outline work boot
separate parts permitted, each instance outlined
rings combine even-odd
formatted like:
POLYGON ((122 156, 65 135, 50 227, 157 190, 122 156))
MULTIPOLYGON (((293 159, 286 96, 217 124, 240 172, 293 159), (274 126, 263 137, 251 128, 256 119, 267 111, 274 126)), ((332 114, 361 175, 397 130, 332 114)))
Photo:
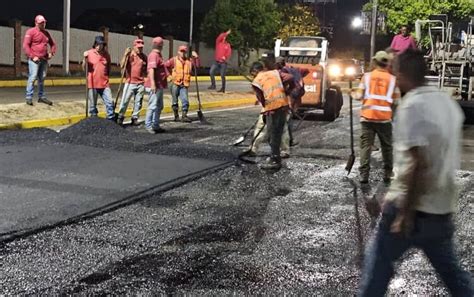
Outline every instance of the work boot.
POLYGON ((260 168, 264 170, 279 170, 281 167, 282 166, 280 157, 275 157, 274 156, 267 158, 265 161, 260 164, 260 168))
POLYGON ((216 88, 216 86, 214 85, 212 85, 207 88, 210 90, 215 90, 216 88))
POLYGON ((299 142, 292 140, 290 140, 290 147, 291 147, 295 146, 299 144, 299 142))
POLYGON ((26 104, 32 106, 33 106, 33 103, 31 99, 26 99, 26 104))
POLYGON ((182 122, 192 123, 191 122, 193 121, 187 116, 187 111, 183 111, 182 118, 182 122))
POLYGON ((393 176, 393 171, 386 171, 384 174, 383 181, 386 183, 390 183, 393 176))
POLYGON ((48 99, 43 97, 44 98, 39 98, 38 101, 39 103, 43 103, 51 106, 52 104, 53 106, 53 102, 49 100, 48 99))
POLYGON ((380 150, 379 147, 375 146, 377 145, 372 145, 371 148, 372 151, 379 151, 380 150))
POLYGON ((131 118, 131 125, 134 126, 139 126, 138 119, 139 118, 131 118))
POLYGON ((283 159, 284 158, 289 158, 290 156, 290 154, 289 153, 285 151, 281 151, 280 153, 280 157, 283 159))
POLYGON ((368 184, 369 180, 369 174, 360 174, 360 177, 359 182, 362 184, 368 184))
POLYGON ((117 124, 122 126, 124 121, 124 117, 119 115, 117 119, 117 124))
POLYGON ((225 93, 225 89, 223 88, 221 88, 221 89, 216 92, 218 92, 225 93))
POLYGON ((174 115, 174 121, 177 122, 179 121, 179 113, 177 109, 173 109, 174 115))

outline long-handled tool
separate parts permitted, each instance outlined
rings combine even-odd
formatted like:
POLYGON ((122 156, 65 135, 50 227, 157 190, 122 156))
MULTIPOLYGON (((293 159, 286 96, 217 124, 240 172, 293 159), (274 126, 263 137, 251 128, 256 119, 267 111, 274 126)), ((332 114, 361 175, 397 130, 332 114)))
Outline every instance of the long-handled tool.
POLYGON ((257 164, 257 161, 253 160, 245 159, 244 157, 248 155, 251 151, 251 149, 257 139, 266 127, 266 122, 264 122, 264 124, 260 130, 258 132, 253 138, 250 145, 249 149, 246 150, 242 152, 238 155, 238 159, 246 163, 253 164, 257 164))
POLYGON ((231 144, 234 146, 235 146, 239 145, 244 142, 251 130, 252 131, 254 129, 257 124, 259 120, 258 118, 257 120, 252 126, 248 128, 249 129, 231 144))
POLYGON ((202 111, 202 107, 200 97, 198 81, 197 74, 197 68, 193 60, 194 77, 195 77, 196 90, 198 103, 198 109, 197 114, 198 118, 201 123, 208 123, 205 118, 202 111))
POLYGON ((353 102, 352 104, 353 99, 351 93, 350 93, 352 89, 352 77, 349 81, 349 86, 350 92, 349 90, 350 116, 350 129, 351 149, 351 154, 348 159, 345 169, 346 170, 348 171, 348 175, 349 175, 355 162, 354 138, 353 123, 353 102))
POLYGON ((89 97, 88 80, 88 62, 86 56, 84 59, 85 81, 85 94, 86 102, 85 113, 85 117, 88 118, 89 114, 88 115, 89 103, 89 97))
MULTIPOLYGON (((117 94, 115 99, 113 107, 114 109, 114 115, 115 113, 115 112, 119 97, 120 97, 121 89, 123 85, 123 82, 126 72, 127 65, 129 60, 130 54, 128 54, 124 63, 124 69, 122 70, 121 77, 118 90, 117 89, 117 94)), ((128 91, 127 89, 126 91, 128 91)))

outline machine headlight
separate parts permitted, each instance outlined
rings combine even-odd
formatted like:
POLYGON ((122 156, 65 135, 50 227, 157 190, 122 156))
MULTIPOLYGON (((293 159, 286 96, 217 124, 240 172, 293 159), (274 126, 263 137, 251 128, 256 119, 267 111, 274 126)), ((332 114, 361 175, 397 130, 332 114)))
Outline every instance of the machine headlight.
POLYGON ((329 68, 329 75, 333 77, 336 77, 341 75, 342 71, 340 66, 338 65, 331 65, 329 68))
POLYGON ((356 72, 356 71, 355 67, 349 66, 351 67, 347 67, 345 70, 345 75, 348 76, 355 76, 356 72))

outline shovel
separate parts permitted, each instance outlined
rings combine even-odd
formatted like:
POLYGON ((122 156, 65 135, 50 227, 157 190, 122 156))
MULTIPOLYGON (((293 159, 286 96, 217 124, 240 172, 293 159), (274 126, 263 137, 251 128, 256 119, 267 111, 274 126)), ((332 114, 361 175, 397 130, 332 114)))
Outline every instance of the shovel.
MULTIPOLYGON (((349 175, 355 162, 354 140, 353 121, 353 106, 352 101, 353 99, 351 94, 349 91, 350 114, 350 129, 351 149, 351 154, 348 159, 345 169, 346 170, 348 171, 347 175, 349 175)), ((352 77, 349 81, 349 89, 352 90, 352 77)))
POLYGON ((200 97, 198 81, 197 74, 197 68, 193 61, 194 75, 195 79, 196 89, 198 104, 198 108, 197 115, 200 122, 204 124, 204 123, 208 123, 205 118, 202 111, 202 107, 200 97))
POLYGON ((254 129, 257 124, 259 119, 257 119, 257 120, 251 127, 246 130, 246 132, 237 139, 234 141, 232 145, 235 146, 239 145, 244 142, 249 133, 254 129))
MULTIPOLYGON (((121 74, 121 77, 118 90, 117 93, 114 103, 114 115, 115 113, 115 112, 119 97, 120 97, 121 89, 123 84, 124 76, 125 78, 126 69, 130 55, 129 53, 127 56, 124 64, 124 68, 121 74)), ((126 93, 129 90, 125 90, 126 93)), ((117 114, 116 115, 117 117, 117 114)))

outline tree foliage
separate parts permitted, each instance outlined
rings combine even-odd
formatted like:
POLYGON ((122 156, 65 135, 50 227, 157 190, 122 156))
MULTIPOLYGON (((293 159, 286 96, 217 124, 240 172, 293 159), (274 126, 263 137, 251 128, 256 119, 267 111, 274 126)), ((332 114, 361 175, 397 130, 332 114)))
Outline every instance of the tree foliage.
MULTIPOLYGON (((378 3, 379 11, 385 13, 387 17, 386 22, 389 32, 396 33, 402 25, 408 25, 413 26, 417 19, 428 19, 429 15, 440 14, 447 14, 451 22, 452 21, 463 20, 474 13, 474 0, 379 0, 378 3)), ((364 6, 364 10, 369 11, 371 10, 371 4, 369 3, 364 6)))
POLYGON ((283 12, 280 29, 278 33, 278 38, 285 40, 291 36, 315 36, 320 33, 320 28, 318 19, 315 15, 313 10, 310 6, 302 4, 297 4, 295 5, 288 5, 283 7, 283 12))
POLYGON ((209 45, 213 45, 218 34, 231 28, 232 32, 228 37, 228 40, 235 49, 238 49, 244 59, 251 50, 255 50, 261 48, 272 48, 278 32, 281 14, 272 0, 241 0, 237 1, 223 0, 216 0, 215 6, 208 12, 201 25, 201 39, 209 45))

